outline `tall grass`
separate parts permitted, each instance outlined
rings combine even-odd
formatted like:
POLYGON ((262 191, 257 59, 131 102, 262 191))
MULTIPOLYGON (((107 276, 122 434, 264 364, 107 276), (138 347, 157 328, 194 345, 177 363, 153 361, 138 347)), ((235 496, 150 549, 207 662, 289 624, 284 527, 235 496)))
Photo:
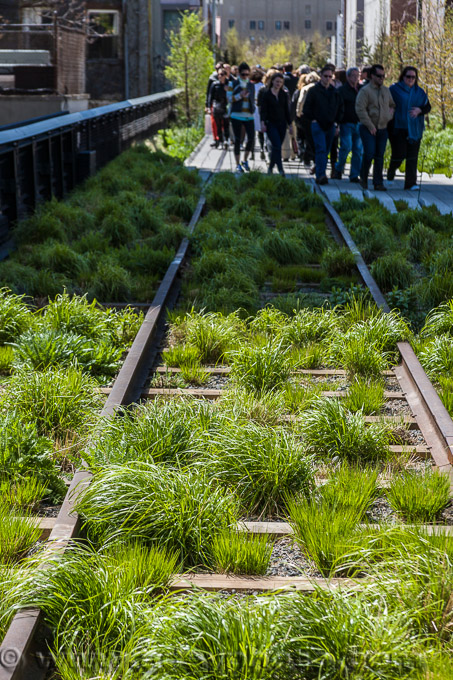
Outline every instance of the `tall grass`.
POLYGON ((319 398, 314 407, 304 412, 299 427, 307 446, 318 455, 332 457, 337 456, 342 460, 346 460, 358 463, 366 463, 387 459, 389 451, 390 435, 389 427, 383 423, 373 423, 365 426, 361 410, 353 413, 347 410, 339 400, 328 398, 319 398))
POLYGON ((269 564, 272 552, 273 542, 266 534, 250 534, 233 529, 229 529, 214 537, 212 546, 213 558, 216 569, 221 573, 226 573, 256 575, 261 575, 265 574, 269 564))
POLYGON ((367 381, 359 377, 352 381, 348 389, 348 394, 344 401, 344 405, 349 411, 354 412, 361 410, 364 415, 370 415, 379 413, 383 407, 385 402, 384 395, 384 384, 382 380, 371 380, 367 381))
POLYGON ((113 465, 97 475, 77 503, 77 510, 84 518, 88 535, 98 543, 108 542, 109 544, 130 539, 139 539, 147 544, 165 548, 173 552, 178 552, 185 567, 200 564, 209 566, 212 562, 211 548, 213 536, 223 529, 235 524, 237 520, 237 502, 232 494, 209 482, 206 477, 191 471, 185 473, 155 465, 142 463, 123 465, 113 465))
MULTIPOLYGON (((58 636, 59 644, 84 643, 86 649, 97 644, 106 652, 113 650, 120 652, 140 622, 140 613, 167 584, 177 565, 178 556, 162 549, 148 548, 135 544, 117 546, 115 551, 98 553, 86 546, 71 544, 63 557, 49 557, 46 570, 38 570, 23 589, 20 605, 25 606, 38 606, 43 610, 46 622, 58 636)), ((37 560, 32 560, 32 564, 37 564, 37 560)))
POLYGON ((261 515, 272 515, 281 511, 285 504, 286 495, 297 493, 308 493, 313 481, 313 461, 296 437, 283 428, 262 427, 254 423, 232 421, 212 434, 209 447, 201 463, 211 477, 218 483, 225 486, 238 495, 242 505, 247 511, 261 515))
POLYGON ((93 409, 100 406, 102 402, 101 396, 96 393, 97 383, 93 378, 83 374, 80 369, 70 367, 50 369, 40 372, 21 372, 13 375, 9 383, 9 389, 0 402, 1 406, 16 414, 23 422, 35 423, 39 435, 57 438, 63 441, 74 435, 83 436, 93 419, 93 409))
POLYGON ((321 497, 324 503, 340 510, 356 512, 358 521, 363 519, 368 509, 379 493, 377 485, 378 469, 369 468, 369 467, 360 468, 343 463, 340 467, 334 470, 331 476, 319 491, 321 497))
POLYGON ((259 395, 265 392, 281 388, 287 380, 291 371, 291 365, 288 359, 289 350, 284 348, 281 341, 269 341, 261 346, 244 345, 235 351, 231 351, 228 355, 232 370, 232 380, 237 384, 259 395))
POLYGON ((0 288, 0 345, 16 340, 20 334, 32 326, 33 322, 33 314, 31 310, 25 303, 25 295, 16 295, 6 288, 0 288))
POLYGON ((157 609, 131 644, 134 659, 149 678, 164 678, 206 680, 272 680, 286 677, 287 662, 283 655, 283 644, 284 634, 279 624, 280 608, 278 599, 259 599, 249 598, 239 601, 232 598, 223 599, 218 596, 195 595, 185 603, 174 601, 157 609))
POLYGON ((41 531, 37 525, 35 518, 22 509, 21 516, 13 516, 11 506, 2 498, 0 502, 0 564, 6 565, 10 565, 20 560, 39 538, 41 531))
POLYGON ((203 403, 181 399, 176 401, 168 401, 158 399, 122 412, 120 418, 107 418, 99 426, 95 442, 89 453, 89 464, 96 469, 113 464, 117 465, 134 461, 140 461, 150 463, 166 463, 172 465, 182 465, 188 463, 201 447, 200 433, 203 429, 202 422, 209 422, 211 406, 203 403))
POLYGON ((448 476, 437 471, 427 470, 420 474, 409 472, 393 477, 387 492, 387 496, 393 508, 409 522, 434 522, 438 517, 439 513, 443 510, 450 500, 450 481, 448 476))

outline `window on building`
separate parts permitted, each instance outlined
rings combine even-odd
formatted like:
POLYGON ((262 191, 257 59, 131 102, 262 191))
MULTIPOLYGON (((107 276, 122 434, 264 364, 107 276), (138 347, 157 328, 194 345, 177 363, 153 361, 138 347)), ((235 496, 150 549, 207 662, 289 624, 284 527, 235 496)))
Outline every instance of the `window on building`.
POLYGON ((305 29, 311 29, 311 20, 305 20, 305 29))
POLYGON ((333 29, 333 22, 331 21, 327 21, 326 24, 326 31, 332 31, 333 29))
POLYGON ((250 30, 256 30, 256 21, 252 20, 251 22, 250 20, 250 30))
POLYGON ((311 5, 305 5, 305 14, 306 16, 310 16, 311 14, 311 5))
POLYGON ((285 21, 284 20, 283 25, 284 30, 290 30, 290 23, 289 21, 285 21))
POLYGON ((260 30, 264 30, 265 24, 265 22, 263 21, 258 21, 258 29, 260 30))
POLYGON ((235 25, 235 21, 234 19, 230 19, 229 21, 228 19, 228 24, 229 28, 233 28, 235 25))
POLYGON ((120 17, 118 11, 106 10, 88 10, 88 21, 91 37, 88 43, 88 51, 87 55, 88 59, 119 58, 120 43, 119 39, 120 27, 120 17))
POLYGON ((281 30, 282 28, 282 22, 280 21, 276 21, 275 24, 275 29, 277 30, 281 30))

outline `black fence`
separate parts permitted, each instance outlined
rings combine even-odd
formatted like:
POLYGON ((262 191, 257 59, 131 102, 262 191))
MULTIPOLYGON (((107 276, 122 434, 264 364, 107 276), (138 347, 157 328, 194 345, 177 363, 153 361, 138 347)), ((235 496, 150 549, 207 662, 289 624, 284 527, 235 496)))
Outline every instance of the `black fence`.
POLYGON ((102 167, 137 140, 145 138, 168 124, 174 113, 178 90, 165 92, 39 122, 17 128, 0 131, 0 242, 8 241, 11 224, 30 214, 38 204, 55 197, 62 198, 79 183, 102 167))

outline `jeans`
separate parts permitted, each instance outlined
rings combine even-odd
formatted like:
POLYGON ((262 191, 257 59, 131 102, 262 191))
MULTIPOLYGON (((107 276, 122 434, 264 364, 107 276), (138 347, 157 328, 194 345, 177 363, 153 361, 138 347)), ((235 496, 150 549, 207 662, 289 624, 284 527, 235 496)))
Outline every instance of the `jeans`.
POLYGON ((276 164, 279 172, 283 172, 283 168, 281 151, 286 132, 287 127, 285 122, 278 124, 271 123, 269 122, 266 127, 267 129, 267 135, 270 145, 270 169, 272 169, 276 164))
POLYGON ((340 145, 338 162, 336 163, 335 168, 339 173, 343 173, 348 154, 352 151, 352 155, 350 173, 350 178, 358 178, 359 176, 362 161, 363 149, 362 142, 360 136, 358 123, 342 123, 340 126, 340 145))
POLYGON ((417 183, 417 169, 418 157, 421 140, 413 141, 408 141, 408 130, 400 129, 395 129, 389 137, 392 153, 387 175, 388 180, 393 180, 395 176, 396 171, 404 160, 406 160, 405 181, 404 188, 409 189, 417 183))
POLYGON ((373 179, 373 186, 383 186, 383 166, 385 149, 388 137, 388 132, 386 128, 377 130, 376 135, 372 135, 366 126, 360 124, 359 129, 361 138, 363 145, 363 156, 361 170, 360 174, 362 181, 367 181, 371 164, 374 158, 373 179))
POLYGON ((254 119, 246 120, 242 120, 231 118, 234 135, 234 152, 237 157, 240 154, 241 138, 242 129, 244 128, 247 135, 246 152, 250 152, 253 151, 255 134, 254 119))
POLYGON ((311 122, 311 130, 313 138, 315 153, 316 179, 319 179, 326 176, 327 158, 332 145, 332 143, 335 133, 335 126, 333 125, 326 131, 322 129, 317 122, 311 122))

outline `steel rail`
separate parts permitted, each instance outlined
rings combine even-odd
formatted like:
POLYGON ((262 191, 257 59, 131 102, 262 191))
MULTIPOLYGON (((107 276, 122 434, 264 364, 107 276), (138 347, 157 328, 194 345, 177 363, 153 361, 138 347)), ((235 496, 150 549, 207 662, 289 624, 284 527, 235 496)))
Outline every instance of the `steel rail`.
MULTIPOLYGON (((106 417, 114 417, 120 408, 134 402, 140 395, 147 377, 147 369, 152 363, 156 350, 152 348, 160 327, 164 328, 164 318, 167 306, 178 287, 179 272, 188 252, 189 244, 188 238, 184 238, 158 289, 142 324, 99 417, 99 423, 106 417)), ((27 608, 19 611, 14 617, 0 646, 0 680, 43 680, 48 670, 42 650, 37 650, 35 639, 37 632, 43 620, 42 610, 35 608, 27 608)), ((77 470, 72 480, 48 540, 49 556, 57 552, 63 552, 70 542, 78 536, 81 526, 81 521, 74 509, 78 494, 91 482, 92 474, 88 469, 77 470)), ((192 232, 201 215, 205 202, 203 191, 194 212, 187 231, 192 232)), ((220 157, 215 171, 220 168, 226 152, 223 151, 220 157)), ((211 172, 204 185, 206 186, 212 174, 211 172)), ((45 560, 40 568, 46 568, 45 560)))

